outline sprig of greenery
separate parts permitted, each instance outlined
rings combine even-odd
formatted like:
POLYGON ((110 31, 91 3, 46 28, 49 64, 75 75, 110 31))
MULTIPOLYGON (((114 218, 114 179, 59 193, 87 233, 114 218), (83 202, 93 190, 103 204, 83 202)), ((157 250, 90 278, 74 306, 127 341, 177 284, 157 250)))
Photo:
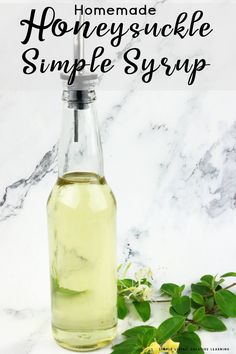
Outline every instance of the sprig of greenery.
MULTIPOLYGON (((200 278, 200 281, 191 285, 191 289, 184 294, 185 286, 180 286, 173 283, 165 283, 160 287, 161 296, 169 297, 164 300, 160 299, 155 301, 150 299, 148 300, 149 307, 152 302, 170 302, 169 314, 173 316, 164 321, 158 328, 151 326, 140 326, 132 328, 123 333, 124 339, 121 343, 113 346, 112 354, 149 354, 170 353, 182 353, 184 352, 189 354, 193 351, 204 354, 201 344, 201 340, 196 332, 200 330, 212 331, 216 332, 225 331, 227 328, 223 320, 230 318, 236 318, 236 295, 228 289, 235 287, 236 283, 223 287, 223 284, 228 277, 236 277, 236 272, 229 272, 219 277, 210 275, 205 275, 200 278)), ((128 279, 126 278, 118 281, 118 297, 123 298, 125 304, 123 318, 128 314, 126 299, 131 299, 132 303, 139 300, 140 305, 144 298, 134 296, 136 288, 143 284, 151 288, 152 286, 148 279, 145 277, 138 280, 128 279), (121 296, 125 293, 125 297, 121 296)), ((137 310, 144 322, 150 317, 150 313, 143 317, 138 310, 137 310)), ((123 308, 118 304, 118 313, 123 308)))
MULTIPOLYGON (((130 306, 134 306, 135 310, 144 322, 150 318, 151 314, 151 309, 150 305, 152 294, 152 286, 151 282, 152 276, 150 269, 146 268, 142 269, 135 274, 135 279, 127 278, 126 279, 126 275, 131 265, 132 264, 128 264, 123 273, 122 279, 118 279, 118 299, 117 303, 118 311, 118 319, 124 319, 129 312, 130 306)), ((123 268, 119 267, 119 271, 123 268)))

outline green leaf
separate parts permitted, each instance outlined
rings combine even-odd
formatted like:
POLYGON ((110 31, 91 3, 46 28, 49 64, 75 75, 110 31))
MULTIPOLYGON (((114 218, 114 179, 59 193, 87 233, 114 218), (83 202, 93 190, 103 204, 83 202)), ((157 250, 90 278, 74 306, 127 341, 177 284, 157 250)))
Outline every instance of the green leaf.
POLYGON ((207 286, 212 289, 214 286, 214 282, 215 278, 211 275, 204 275, 204 276, 200 278, 202 279, 200 279, 202 283, 203 284, 207 286))
POLYGON ((146 285, 150 287, 153 285, 151 283, 148 279, 144 278, 140 280, 140 284, 142 284, 146 285))
POLYGON ((223 288, 219 285, 216 285, 218 286, 214 289, 217 291, 221 290, 223 288))
POLYGON ((118 295, 117 302, 117 308, 118 314, 118 318, 122 320, 127 316, 128 312, 128 310, 124 297, 123 297, 120 295, 118 295))
POLYGON ((51 277, 51 287, 53 291, 57 291, 58 288, 59 290, 59 282, 57 278, 51 277))
POLYGON ((189 313, 191 309, 191 302, 189 297, 188 296, 184 296, 180 297, 180 296, 178 297, 173 297, 172 300, 171 304, 175 312, 176 312, 180 315, 185 315, 189 313))
POLYGON ((187 331, 190 332, 194 332, 198 330, 198 326, 194 324, 190 323, 187 327, 187 331))
POLYGON ((202 348, 201 347, 201 341, 198 335, 195 333, 184 332, 184 333, 178 335, 173 338, 174 341, 180 343, 180 346, 178 350, 178 353, 184 353, 189 354, 193 352, 193 353, 204 354, 204 352, 202 348))
POLYGON ((230 317, 236 317, 236 295, 231 292, 228 290, 223 289, 218 291, 215 294, 215 299, 216 303, 221 311, 226 315, 230 317))
POLYGON ((146 334, 139 337, 140 342, 142 346, 142 349, 146 348, 148 346, 155 341, 156 341, 155 335, 156 331, 156 328, 154 332, 151 330, 150 330, 145 333, 146 334))
POLYGON ((136 338, 128 338, 128 339, 112 347, 113 351, 112 350, 112 354, 140 354, 141 350, 142 352, 142 347, 139 340, 136 338))
POLYGON ((76 296, 82 294, 86 292, 86 290, 82 291, 77 291, 62 287, 60 287, 58 279, 52 277, 51 280, 51 284, 53 291, 58 293, 59 294, 66 296, 76 296))
POLYGON ((206 315, 197 323, 203 328, 208 331, 216 331, 214 332, 224 331, 227 329, 224 323, 218 318, 214 316, 210 315, 206 315))
POLYGON ((162 344, 167 340, 177 333, 183 326, 185 321, 185 317, 181 316, 175 316, 177 317, 173 317, 166 320, 162 323, 160 325, 157 329, 156 334, 157 342, 160 344, 162 344))
POLYGON ((118 289, 121 290, 122 290, 126 288, 130 288, 130 287, 134 286, 135 282, 134 280, 130 279, 120 279, 117 281, 118 289))
POLYGON ((68 296, 75 296, 80 295, 86 292, 86 290, 82 291, 76 291, 65 288, 60 287, 58 290, 60 294, 62 294, 68 296))
POLYGON ((169 312, 173 317, 178 316, 180 315, 174 310, 172 306, 169 308, 169 312))
POLYGON ((195 303, 191 298, 191 306, 193 309, 197 309, 201 307, 202 305, 195 303))
POLYGON ((139 302, 135 301, 134 300, 133 304, 136 310, 140 316, 143 321, 145 322, 150 319, 151 314, 151 310, 150 303, 146 301, 139 302))
POLYGON ((206 275, 201 278, 201 283, 199 283, 205 286, 209 287, 209 289, 214 290, 214 289, 219 290, 221 289, 220 284, 221 284, 226 280, 222 279, 219 279, 221 280, 216 281, 216 276, 214 277, 211 275, 206 275))
POLYGON ((204 285, 200 284, 202 283, 198 283, 196 284, 192 284, 191 286, 192 292, 193 292, 197 293, 203 296, 208 296, 212 294, 212 292, 209 288, 204 285))
POLYGON ((197 322, 201 320, 205 315, 205 309, 206 308, 202 307, 200 308, 195 311, 194 310, 193 316, 193 320, 197 322))
POLYGON ((142 325, 144 326, 139 326, 131 328, 132 329, 127 330, 123 333, 121 334, 123 335, 130 338, 133 337, 137 337, 141 335, 145 335, 148 331, 148 333, 152 331, 154 336, 156 332, 156 328, 152 326, 146 326, 142 325))
POLYGON ((209 297, 205 299, 205 306, 208 311, 212 310, 215 304, 214 296, 210 297, 209 297))
POLYGON ((221 276, 221 278, 230 277, 236 277, 236 272, 230 272, 228 273, 227 273, 221 276))
POLYGON ((220 286, 220 283, 221 285, 224 281, 225 283, 225 279, 221 278, 221 279, 215 282, 216 288, 220 286))
POLYGON ((192 292, 192 300, 196 303, 200 305, 204 305, 205 304, 204 299, 202 295, 198 293, 192 292))
POLYGON ((171 283, 166 283, 162 285, 160 289, 161 289, 162 292, 172 297, 175 296, 181 296, 182 292, 183 291, 185 287, 184 285, 182 286, 181 287, 175 284, 171 283))

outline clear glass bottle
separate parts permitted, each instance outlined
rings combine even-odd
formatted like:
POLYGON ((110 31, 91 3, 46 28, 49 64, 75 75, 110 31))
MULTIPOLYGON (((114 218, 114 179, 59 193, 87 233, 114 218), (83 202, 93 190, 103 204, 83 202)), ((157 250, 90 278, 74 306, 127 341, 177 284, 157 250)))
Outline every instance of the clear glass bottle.
POLYGON ((59 146, 59 177, 49 197, 48 204, 48 220, 51 282, 52 317, 52 329, 55 340, 62 346, 70 350, 79 351, 93 350, 106 345, 116 336, 117 314, 116 301, 117 295, 116 272, 116 204, 114 196, 104 177, 102 151, 94 104, 96 93, 92 90, 64 90, 64 96, 65 106, 62 133, 59 146))

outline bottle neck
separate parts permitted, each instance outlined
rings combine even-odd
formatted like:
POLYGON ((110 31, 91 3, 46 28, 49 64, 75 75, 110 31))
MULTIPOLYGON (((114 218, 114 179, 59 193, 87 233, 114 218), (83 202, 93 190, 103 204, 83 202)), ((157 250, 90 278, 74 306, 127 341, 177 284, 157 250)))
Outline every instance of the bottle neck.
POLYGON ((59 146, 58 162, 59 166, 59 177, 62 177, 70 173, 90 173, 98 175, 102 178, 104 176, 103 167, 103 158, 102 149, 97 119, 95 103, 88 100, 85 100, 86 92, 84 97, 83 92, 78 92, 78 95, 73 95, 73 101, 67 98, 65 101, 63 119, 62 131, 59 146))

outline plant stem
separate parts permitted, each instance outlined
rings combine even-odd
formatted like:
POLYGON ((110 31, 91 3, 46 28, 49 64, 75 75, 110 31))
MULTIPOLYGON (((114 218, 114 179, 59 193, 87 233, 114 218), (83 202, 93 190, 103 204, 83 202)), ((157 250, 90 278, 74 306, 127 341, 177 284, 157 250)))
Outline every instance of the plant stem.
POLYGON ((197 326, 199 331, 200 327, 201 328, 197 322, 191 319, 186 318, 186 320, 185 321, 192 324, 197 326))
POLYGON ((193 323, 191 324, 195 324, 197 323, 193 320, 186 318, 186 322, 193 323))
POLYGON ((236 283, 234 283, 224 288, 224 290, 230 289, 231 288, 235 286, 236 286, 236 283))
POLYGON ((165 299, 167 300, 152 300, 151 303, 167 303, 171 302, 170 298, 169 300, 165 299))
POLYGON ((128 287, 124 289, 120 291, 119 290, 119 294, 122 294, 128 291, 131 292, 136 289, 136 287, 132 287, 128 288, 128 287))

